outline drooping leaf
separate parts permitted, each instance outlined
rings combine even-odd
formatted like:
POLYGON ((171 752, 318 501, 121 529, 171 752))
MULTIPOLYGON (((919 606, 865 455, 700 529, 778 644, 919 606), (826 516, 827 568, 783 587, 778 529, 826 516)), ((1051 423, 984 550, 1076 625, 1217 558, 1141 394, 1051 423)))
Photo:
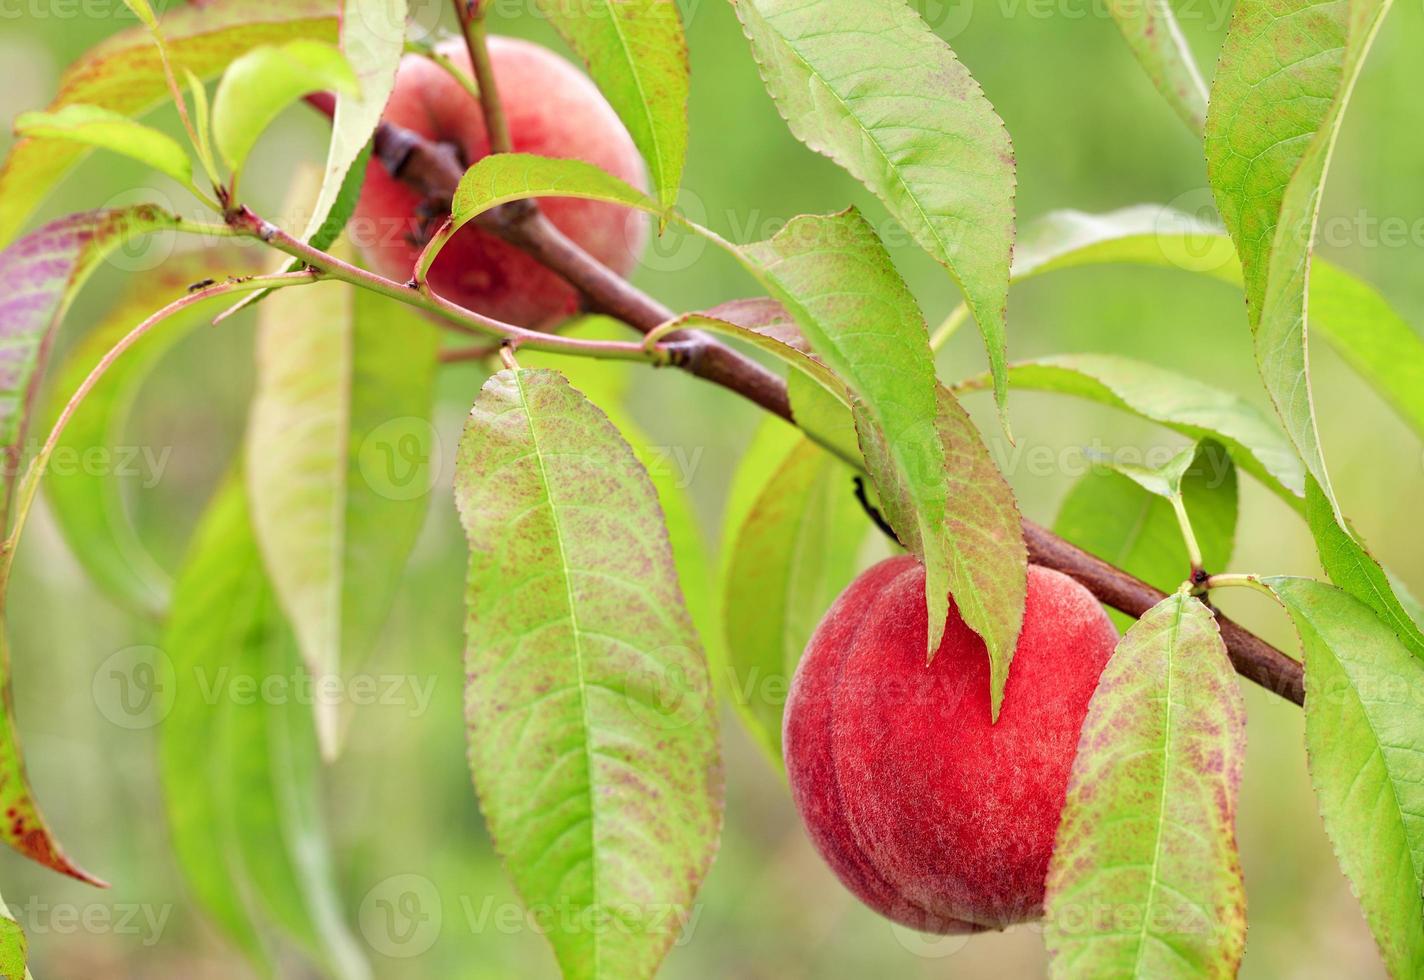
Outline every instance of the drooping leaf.
POLYGON ((160 131, 136 122, 124 115, 97 106, 70 104, 55 112, 29 112, 21 114, 15 121, 15 132, 19 137, 40 140, 63 140, 104 149, 134 158, 185 185, 192 184, 192 164, 187 152, 175 139, 160 131))
MULTIPOLYGON (((787 223, 771 240, 741 248, 776 298, 796 321, 817 355, 848 385, 861 404, 860 414, 883 450, 869 471, 884 496, 892 485, 901 504, 890 518, 903 544, 918 555, 926 566, 927 654, 932 656, 942 638, 951 586, 950 560, 940 529, 945 524, 946 503, 945 450, 935 426, 937 403, 933 358, 922 313, 871 226, 853 209, 831 217, 801 216, 787 223)), ((962 606, 974 600, 956 596, 962 606)))
POLYGON ((1105 669, 1083 726, 1047 879, 1045 941, 1051 957, 1050 975, 1057 978, 1234 978, 1246 943, 1245 893, 1235 836, 1236 801, 1245 751, 1245 711, 1237 681, 1212 613, 1197 599, 1180 592, 1159 602, 1123 637, 1105 669))
MULTIPOLYGON (((336 41, 336 19, 329 0, 226 0, 220 3, 174 7, 162 22, 169 56, 179 77, 188 70, 201 79, 220 73, 234 58, 256 46, 296 38, 336 41)), ((170 97, 159 54, 147 29, 139 27, 115 34, 87 52, 66 71, 48 111, 55 112, 70 104, 89 104, 130 116, 141 115, 170 97)), ((0 172, 0 247, 10 243, 45 196, 87 151, 81 145, 52 141, 21 140, 13 146, 0 172)))
POLYGON ((1386 572, 1357 538, 1339 525, 1329 502, 1314 479, 1307 477, 1306 517, 1316 544, 1322 566, 1333 583, 1369 606, 1415 656, 1424 659, 1424 633, 1401 602, 1386 572))
POLYGON ((343 0, 339 47, 358 80, 359 94, 337 93, 331 136, 321 188, 301 239, 325 249, 335 240, 349 218, 364 177, 371 138, 393 90, 405 40, 406 0, 343 0), (343 198, 350 206, 342 207, 343 198))
POLYGON ((1302 0, 1243 0, 1235 8, 1212 88, 1205 140, 1209 179, 1219 210, 1241 258, 1248 313, 1261 374, 1292 442, 1341 521, 1321 451, 1307 367, 1307 302, 1310 274, 1310 256, 1327 169, 1354 84, 1390 0, 1341 0, 1325 4, 1302 0))
MULTIPOLYGON (((93 580, 115 600, 152 617, 166 609, 171 581, 142 543, 128 515, 119 477, 125 469, 139 469, 147 479, 157 479, 162 462, 145 457, 137 468, 121 441, 132 400, 155 363, 178 341, 215 313, 210 303, 186 308, 163 322, 114 363, 71 416, 61 436, 43 483, 50 509, 73 554, 93 580), (99 453, 114 465, 95 467, 87 462, 99 453)), ((100 321, 66 355, 50 388, 47 418, 52 425, 70 397, 108 350, 166 299, 180 295, 187 286, 206 280, 258 271, 253 255, 243 249, 206 248, 174 257, 137 280, 100 321)))
POLYGON ((284 109, 303 96, 316 91, 331 90, 353 99, 361 98, 361 83, 340 49, 326 42, 298 38, 281 44, 258 47, 236 58, 228 67, 217 88, 212 106, 213 137, 218 152, 231 170, 237 174, 260 136, 284 109))
POLYGON ((160 732, 160 762, 170 834, 184 874, 204 908, 255 963, 272 968, 276 930, 283 930, 341 978, 367 978, 369 971, 343 920, 319 800, 319 757, 308 708, 302 701, 303 670, 291 631, 282 616, 258 554, 241 479, 232 478, 219 490, 199 527, 177 583, 163 647, 172 664, 175 690, 160 732), (254 698, 247 694, 249 684, 264 694, 254 698))
POLYGON ((1203 132, 1207 113, 1207 88, 1168 0, 1111 0, 1108 9, 1137 60, 1156 88, 1186 125, 1198 136, 1203 132))
POLYGON ((583 60, 595 82, 617 112, 649 168, 655 195, 664 208, 671 208, 676 200, 687 152, 689 69, 687 46, 677 6, 673 0, 536 0, 537 8, 583 60))
POLYGON ((893 216, 935 260, 946 266, 958 281, 985 340, 1000 409, 1005 397, 1005 314, 1014 231, 1015 158, 1008 133, 977 82, 949 48, 904 0, 736 0, 735 6, 769 92, 793 134, 812 149, 836 161, 878 196, 893 216))
POLYGON ((721 773, 710 681, 695 632, 685 609, 654 490, 645 472, 605 417, 554 371, 516 368, 494 374, 475 401, 458 456, 454 492, 471 551, 468 591, 467 704, 472 772, 492 836, 524 900, 535 906, 573 909, 572 926, 551 925, 547 933, 566 978, 650 978, 681 927, 716 847, 721 821, 721 773), (608 929, 579 929, 583 915, 607 917, 608 929))
MULTIPOLYGON (((1147 492, 1129 478, 1114 470, 1095 468, 1076 481, 1061 505, 1053 530, 1063 538, 1169 594, 1189 576, 1190 568, 1179 527, 1169 500, 1147 492)), ((1218 444, 1203 443, 1179 486, 1208 572, 1230 568, 1238 513, 1238 482, 1234 464, 1218 444)), ((1111 613, 1122 629, 1132 621, 1121 614, 1111 613)))
MULTIPOLYGON (((433 327, 406 307, 365 291, 332 284, 274 293, 260 308, 257 347, 258 374, 246 444, 246 472, 254 525, 273 585, 299 639, 303 656, 315 677, 327 678, 360 661, 376 643, 426 511, 433 432, 429 422, 437 345, 433 327)), ((318 728, 325 752, 334 754, 340 742, 341 720, 330 706, 318 705, 318 728)))
POLYGON ((728 544, 729 554, 722 571, 721 612, 733 693, 753 735, 778 769, 782 764, 782 714, 792 674, 819 620, 857 571, 857 555, 869 524, 852 493, 851 471, 810 440, 797 439, 776 468, 768 476, 728 544))
MULTIPOLYGON (((1027 590, 1027 553, 1022 531, 1022 520, 1013 492, 995 463, 969 416, 946 388, 937 387, 938 407, 934 430, 944 450, 945 505, 941 522, 923 526, 921 533, 934 536, 945 559, 949 588, 961 617, 985 642, 989 658, 991 714, 996 719, 1023 619, 1027 590)), ((883 475, 894 471, 886 462, 887 446, 878 428, 866 424, 865 415, 857 404, 856 422, 869 472, 875 477, 885 517, 894 528, 913 527, 907 512, 915 503, 908 488, 883 475)), ((930 550, 923 542, 901 539, 910 551, 930 550)), ((930 655, 939 646, 935 638, 930 655)))
POLYGON ((1424 974, 1424 753, 1418 742, 1419 692, 1424 689, 1424 666, 1365 604, 1339 589, 1307 579, 1279 578, 1265 581, 1285 605, 1299 632, 1304 653, 1306 746, 1311 777, 1326 830, 1340 864, 1358 899, 1392 976, 1404 977, 1424 974))
MULTIPOLYGON (((1228 447, 1237 465, 1255 476, 1293 507, 1300 508, 1305 478, 1296 454, 1269 418, 1241 397, 1168 370, 1115 355, 1064 355, 1016 363, 1010 367, 1010 383, 1029 389, 1073 395, 1127 411, 1196 439, 1215 438, 1228 447)), ((983 390, 990 380, 981 376, 956 385, 956 390, 983 390)))
MULTIPOLYGON (((1242 273, 1233 246, 1221 227, 1158 205, 1142 205, 1102 214, 1067 211, 1052 212, 1025 228, 1015 252, 1014 281, 1042 273, 1092 264, 1123 263, 1153 265, 1196 272, 1239 285, 1242 273)), ((1340 267, 1313 258, 1309 294, 1310 325, 1313 335, 1323 337, 1339 355, 1394 407, 1402 419, 1424 438, 1424 342, 1376 289, 1340 267)))

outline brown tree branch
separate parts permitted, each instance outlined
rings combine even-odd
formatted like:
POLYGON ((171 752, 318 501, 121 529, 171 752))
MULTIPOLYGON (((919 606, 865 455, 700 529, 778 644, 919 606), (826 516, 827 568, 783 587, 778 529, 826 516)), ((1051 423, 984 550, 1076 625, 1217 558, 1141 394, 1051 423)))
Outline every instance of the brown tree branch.
MULTIPOLYGON (((477 219, 483 227, 527 252, 575 286, 591 308, 614 317, 645 333, 673 318, 672 312, 588 255, 536 210, 512 211, 497 208, 477 219)), ((1137 618, 1166 596, 1162 592, 1077 547, 1030 520, 1024 520, 1023 527, 1031 561, 1067 574, 1081 583, 1103 603, 1137 618)), ((391 174, 429 198, 433 206, 448 206, 462 173, 452 152, 403 129, 383 124, 377 129, 375 153, 391 174)), ((784 381, 763 366, 703 334, 681 368, 739 394, 790 422, 791 414, 784 381)), ((1303 668, 1300 663, 1227 618, 1217 616, 1222 636, 1234 667, 1243 677, 1296 704, 1304 704, 1303 668)))

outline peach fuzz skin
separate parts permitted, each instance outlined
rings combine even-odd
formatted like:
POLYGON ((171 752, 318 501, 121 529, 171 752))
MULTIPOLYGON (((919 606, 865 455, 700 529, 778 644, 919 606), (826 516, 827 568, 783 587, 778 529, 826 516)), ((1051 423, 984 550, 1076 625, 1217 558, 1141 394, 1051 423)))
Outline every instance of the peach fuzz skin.
MULTIPOLYGON (((490 37, 489 51, 514 151, 586 161, 639 188, 646 189, 645 167, 630 137, 594 84, 571 63, 543 47, 517 39, 490 37)), ((579 311, 578 295, 562 278, 513 246, 470 223, 439 253, 427 281, 434 292, 467 308, 505 322, 532 328, 547 328, 579 311)), ((384 118, 430 139, 454 145, 466 167, 489 154, 489 142, 480 106, 454 78, 428 58, 410 54, 403 59, 384 118)), ((423 199, 373 160, 349 230, 374 271, 397 282, 409 280, 423 244, 422 223, 431 218, 431 233, 442 215, 418 214, 423 199)), ((605 265, 626 276, 634 267, 647 239, 647 220, 628 209, 600 202, 562 198, 540 200, 543 211, 556 226, 605 265)), ((469 75, 470 60, 462 39, 443 42, 438 49, 469 75)))
POLYGON ((951 607, 944 639, 931 665, 925 666, 924 572, 918 561, 902 555, 867 570, 838 598, 813 636, 794 678, 784 714, 784 754, 793 798, 813 843, 845 886, 871 908, 892 920, 922 931, 949 934, 1001 928, 1042 915, 1045 879, 1083 720, 1099 677, 1118 640, 1117 631, 1095 598, 1077 582, 1055 571, 1030 565, 1025 618, 997 724, 990 725, 988 662, 984 644, 951 607))

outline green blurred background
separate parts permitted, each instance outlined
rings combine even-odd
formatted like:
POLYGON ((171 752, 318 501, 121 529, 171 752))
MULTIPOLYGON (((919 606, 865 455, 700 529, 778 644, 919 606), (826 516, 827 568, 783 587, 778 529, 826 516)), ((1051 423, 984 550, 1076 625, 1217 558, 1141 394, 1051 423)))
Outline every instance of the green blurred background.
MULTIPOLYGON (((247 969, 193 905, 171 855, 155 771, 154 730, 119 727, 103 711, 105 659, 153 636, 91 588, 47 519, 26 536, 11 600, 16 702, 36 792, 72 855, 116 884, 104 894, 0 853, 0 887, 29 935, 37 977, 245 977, 247 969)), ((351 922, 364 904, 407 889, 422 895, 421 939, 397 948, 369 929, 362 933, 377 976, 434 978, 554 976, 554 963, 541 938, 522 922, 484 831, 466 768, 461 698, 462 541, 447 487, 455 438, 483 370, 467 365, 444 372, 438 416, 446 465, 398 607, 368 672, 435 678, 432 702, 361 708, 348 752, 329 774, 330 818, 351 922)), ((1136 67, 1102 3, 1089 0, 922 0, 916 5, 975 73, 1009 128, 1017 151, 1020 223, 1059 207, 1098 211, 1152 201, 1198 211, 1208 200, 1202 151, 1136 67)), ((1036 927, 968 940, 934 940, 890 927, 842 890, 807 843, 779 777, 724 709, 728 815, 720 855, 664 977, 993 977, 1041 975, 1045 957, 1036 927)), ((1382 976, 1372 942, 1325 839, 1307 783, 1300 711, 1246 684, 1250 742, 1239 828, 1251 912, 1244 977, 1382 976)), ((886 232, 884 209, 832 164, 792 140, 765 94, 729 3, 723 0, 683 0, 693 62, 692 139, 684 208, 736 240, 764 237, 792 215, 858 205, 886 232)), ((1410 322, 1424 323, 1424 185, 1417 178, 1424 142, 1415 100, 1424 85, 1424 4, 1396 3, 1354 96, 1325 197, 1322 254, 1375 283, 1410 322)), ((1010 356, 1111 350, 1184 371, 1264 404, 1238 291, 1185 273, 1130 267, 1056 273, 1015 289, 1010 302, 1010 356)), ((125 478, 142 535, 161 562, 175 568, 195 519, 238 445, 250 383, 250 317, 185 340, 141 398, 125 443, 170 453, 161 472, 125 478)), ((1417 438, 1322 344, 1311 359, 1325 445, 1343 505, 1384 562, 1424 592, 1424 555, 1415 544, 1424 462, 1417 438)), ((637 370, 628 402, 655 447, 682 461, 711 546, 736 458, 758 423, 756 411, 728 394, 677 375, 637 370)), ((65 63, 130 21, 119 0, 0 0, 0 118, 48 103, 65 63)), ((1109 411, 1055 396, 1014 393, 1009 404, 1022 447, 1173 446, 1173 437, 1109 411)), ((654 244, 636 280, 676 309, 695 309, 753 292, 751 282, 722 256, 681 238, 654 244)), ((1236 570, 1319 574, 1305 526, 1268 492, 1244 480, 1236 570)), ((42 216, 160 196, 185 207, 180 191, 112 154, 89 159, 42 208, 42 216)), ((297 107, 265 139, 243 183, 258 204, 275 211, 294 161, 322 159, 325 122, 297 107)), ((896 258, 934 324, 958 301, 954 285, 939 267, 891 233, 896 258)), ((1208 78, 1231 11, 1225 0, 1191 0, 1177 12, 1208 78)), ((1049 523, 1074 474, 1018 465, 1009 472, 1027 515, 1049 523)), ((1223 609, 1287 650, 1294 646, 1284 617, 1255 594, 1223 596, 1223 609)), ((64 346, 105 308, 124 279, 122 256, 97 274, 65 326, 64 346)), ((496 30, 559 45, 523 1, 495 0, 496 30)), ((940 356, 942 376, 951 380, 984 367, 976 332, 963 330, 940 356)), ((1004 448, 981 395, 971 405, 991 443, 1004 448)), ((444 3, 416 3, 420 23, 433 30, 444 3)))

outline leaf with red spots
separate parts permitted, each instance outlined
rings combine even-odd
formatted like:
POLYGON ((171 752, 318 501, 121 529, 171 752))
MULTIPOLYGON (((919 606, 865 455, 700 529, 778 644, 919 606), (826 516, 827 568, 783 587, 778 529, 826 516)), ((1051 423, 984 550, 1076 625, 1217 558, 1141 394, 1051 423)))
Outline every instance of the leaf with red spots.
MULTIPOLYGON (((188 70, 201 79, 218 75, 235 58, 252 48, 300 37, 336 41, 337 18, 330 0, 226 0, 198 6, 176 7, 161 20, 168 53, 179 78, 188 70)), ((82 56, 64 73, 57 95, 46 109, 54 113, 71 104, 87 104, 133 117, 149 111, 170 98, 160 56, 147 27, 136 27, 108 38, 82 56)), ((86 153, 86 147, 63 141, 22 139, 12 148, 0 172, 0 246, 10 242, 45 196, 86 153)))
POLYGON ((1305 739, 1310 772, 1325 829, 1344 873, 1350 881, 1392 977, 1424 976, 1424 793, 1424 754, 1419 741, 1419 705, 1424 694, 1424 667, 1368 605, 1340 589, 1304 578, 1273 578, 1265 581, 1292 616, 1301 640, 1305 667, 1305 739))
POLYGON ((571 909, 571 915, 550 917, 545 929, 566 978, 650 978, 688 916, 699 884, 714 856, 721 825, 722 775, 709 670, 683 600, 655 490, 645 470, 605 416, 553 370, 509 369, 492 376, 475 401, 458 454, 454 493, 469 544, 466 701, 471 769, 491 834, 524 900, 534 907, 571 909))
MULTIPOLYGON (((916 527, 907 515, 913 503, 908 489, 887 464, 887 442, 859 404, 855 407, 856 425, 869 472, 875 476, 886 518, 902 536, 902 542, 914 553, 939 554, 960 617, 984 639, 989 659, 991 713, 997 719, 1022 624, 1027 596, 1027 552, 1022 532, 1022 520, 1012 488, 996 465, 968 414, 947 389, 937 388, 938 410, 932 429, 944 450, 943 519, 924 527, 922 539, 911 538, 899 529, 916 527)), ((930 656, 938 649, 940 636, 933 637, 930 656)))
POLYGON ((1234 977, 1244 950, 1246 924, 1244 887, 1235 836, 1236 803, 1245 748, 1245 713, 1240 691, 1213 615, 1198 599, 1179 592, 1154 605, 1120 641, 1101 678, 1083 726, 1047 880, 1045 940, 1051 957, 1050 975, 1056 978, 1234 977))

